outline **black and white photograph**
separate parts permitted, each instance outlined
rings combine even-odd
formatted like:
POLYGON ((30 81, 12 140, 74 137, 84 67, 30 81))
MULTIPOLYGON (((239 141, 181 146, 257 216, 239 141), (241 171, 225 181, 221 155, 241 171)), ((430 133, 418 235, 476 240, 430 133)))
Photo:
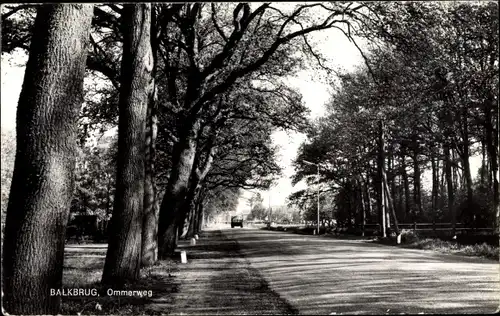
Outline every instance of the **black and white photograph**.
POLYGON ((327 1, 319 2, 128 2, 5 3, 1 5, 1 305, 3 315, 355 315, 492 314, 500 312, 499 65, 499 1, 327 1))

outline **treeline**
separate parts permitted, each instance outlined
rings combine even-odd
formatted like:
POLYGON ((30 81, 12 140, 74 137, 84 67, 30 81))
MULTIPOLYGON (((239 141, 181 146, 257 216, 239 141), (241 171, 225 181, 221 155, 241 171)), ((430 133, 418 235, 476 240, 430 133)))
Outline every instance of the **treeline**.
POLYGON ((108 249, 101 283, 117 289, 138 279, 140 268, 173 255, 179 235, 192 235, 200 229, 204 213, 234 207, 241 188, 266 189, 279 172, 270 136, 274 129, 300 129, 304 127, 306 110, 298 93, 285 85, 282 79, 294 74, 319 58, 306 36, 317 31, 359 23, 360 12, 368 9, 363 4, 345 3, 299 4, 295 6, 237 3, 145 4, 92 4, 11 5, 2 7, 2 53, 23 49, 30 53, 17 109, 15 162, 7 210, 3 254, 4 309, 12 314, 55 314, 60 309, 60 298, 49 294, 49 289, 61 288, 64 253, 64 237, 70 209, 112 212, 108 249), (100 150, 92 137, 102 134, 118 125, 117 149, 100 150))
POLYGON ((264 200, 260 193, 254 193, 251 197, 247 199, 247 204, 251 212, 247 215, 246 220, 253 221, 264 221, 280 223, 298 223, 302 221, 302 215, 299 209, 295 207, 291 207, 284 205, 274 205, 272 208, 270 205, 266 208, 264 205, 264 200))
MULTIPOLYGON (((457 221, 473 227, 498 227, 499 203, 498 168, 499 99, 498 62, 499 58, 498 35, 498 3, 490 2, 478 3, 462 2, 456 3, 406 2, 378 4, 379 20, 367 19, 363 29, 357 35, 366 39, 369 49, 365 52, 366 66, 342 75, 327 106, 327 115, 318 120, 309 134, 309 139, 301 147, 296 163, 298 169, 294 180, 308 179, 313 184, 316 167, 305 164, 303 160, 321 163, 321 177, 323 206, 340 225, 359 228, 365 223, 380 223, 384 235, 386 228, 399 222, 451 222, 454 235, 457 221), (475 160, 481 162, 476 175, 471 162, 475 160)), ((291 201, 312 209, 316 197, 313 192, 301 191, 291 196, 291 201)))

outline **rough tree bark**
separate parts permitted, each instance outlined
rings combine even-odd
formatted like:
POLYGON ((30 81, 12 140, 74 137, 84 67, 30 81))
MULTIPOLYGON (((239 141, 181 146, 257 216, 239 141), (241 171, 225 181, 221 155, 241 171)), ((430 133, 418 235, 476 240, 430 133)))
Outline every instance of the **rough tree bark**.
POLYGON ((193 195, 190 199, 189 207, 192 212, 187 231, 186 232, 186 238, 190 238, 194 237, 197 218, 198 218, 198 214, 197 212, 198 210, 196 206, 196 196, 198 193, 200 189, 199 184, 198 184, 194 191, 193 195))
POLYGON ((145 133, 147 117, 147 106, 151 88, 151 74, 153 66, 153 59, 150 38, 151 14, 151 4, 125 4, 123 10, 124 39, 123 50, 121 85, 119 105, 118 153, 116 192, 108 248, 102 279, 103 284, 109 284, 118 287, 122 286, 127 282, 136 280, 139 276, 141 253, 141 235, 143 222, 145 147, 145 133))
POLYGON ((156 37, 156 23, 154 10, 151 10, 151 44, 153 60, 153 67, 151 77, 151 88, 148 105, 147 116, 146 141, 145 164, 144 208, 141 247, 141 264, 145 267, 153 265, 157 260, 158 245, 157 247, 158 214, 159 210, 156 201, 157 193, 156 191, 154 162, 156 158, 157 115, 157 96, 155 79, 157 70, 157 57, 158 45, 156 37))
POLYGON ((179 138, 179 142, 175 143, 172 165, 172 172, 169 179, 166 190, 160 209, 158 232, 158 255, 159 259, 165 259, 173 255, 176 245, 176 238, 178 226, 182 224, 183 218, 182 213, 188 189, 189 180, 193 166, 197 145, 197 137, 199 130, 199 121, 194 124, 189 124, 189 128, 183 130, 179 138))
POLYGON ((157 194, 154 176, 154 166, 156 147, 155 145, 157 132, 157 124, 155 104, 155 100, 150 100, 148 106, 148 114, 146 134, 145 172, 144 201, 144 214, 142 232, 141 260, 142 266, 149 266, 155 263, 157 259, 157 248, 158 210, 156 199, 157 194))
POLYGON ((50 289, 60 289, 62 285, 62 275, 66 226, 72 197, 77 140, 77 118, 83 99, 83 82, 89 35, 93 11, 93 6, 89 4, 55 4, 40 6, 37 12, 28 62, 18 104, 16 128, 17 138, 16 156, 7 212, 3 250, 3 308, 10 314, 58 314, 60 306, 60 297, 50 295, 50 289))
POLYGON ((202 187, 202 188, 199 193, 196 200, 198 218, 196 226, 195 233, 198 234, 200 233, 204 225, 204 221, 205 217, 203 204, 206 190, 202 187))

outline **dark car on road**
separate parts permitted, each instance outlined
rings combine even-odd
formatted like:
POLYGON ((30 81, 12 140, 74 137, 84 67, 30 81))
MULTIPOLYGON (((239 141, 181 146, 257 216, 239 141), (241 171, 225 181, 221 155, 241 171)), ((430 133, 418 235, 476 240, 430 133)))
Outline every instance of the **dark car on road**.
POLYGON ((231 228, 238 226, 242 228, 243 226, 243 218, 240 216, 235 216, 231 217, 231 228))

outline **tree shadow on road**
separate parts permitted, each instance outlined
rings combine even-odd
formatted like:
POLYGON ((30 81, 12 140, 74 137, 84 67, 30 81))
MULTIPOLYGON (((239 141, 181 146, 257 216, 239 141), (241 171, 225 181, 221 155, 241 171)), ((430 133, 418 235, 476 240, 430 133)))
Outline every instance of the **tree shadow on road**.
POLYGON ((188 264, 181 268, 183 274, 192 275, 197 286, 181 287, 182 294, 193 298, 192 306, 182 308, 182 312, 186 314, 222 314, 233 315, 244 314, 263 315, 268 314, 272 315, 279 314, 285 315, 298 314, 298 310, 291 305, 268 286, 269 285, 256 268, 252 267, 239 252, 239 244, 233 240, 229 240, 219 232, 211 231, 202 236, 203 242, 195 246, 186 246, 182 248, 188 251, 188 264))
POLYGON ((308 314, 353 313, 359 314, 436 313, 461 313, 494 312, 497 306, 499 293, 498 280, 497 263, 489 260, 440 254, 426 251, 401 249, 360 241, 348 241, 316 236, 304 237, 283 232, 256 231, 226 231, 237 240, 240 253, 271 283, 271 288, 292 304, 300 307, 300 312, 308 314))

